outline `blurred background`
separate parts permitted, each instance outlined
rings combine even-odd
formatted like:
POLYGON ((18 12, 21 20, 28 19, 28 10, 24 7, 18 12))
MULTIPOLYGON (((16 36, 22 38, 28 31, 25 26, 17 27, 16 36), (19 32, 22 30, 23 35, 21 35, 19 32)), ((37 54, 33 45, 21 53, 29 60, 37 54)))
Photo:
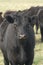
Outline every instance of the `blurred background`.
MULTIPOLYGON (((8 10, 15 10, 13 11, 17 10, 21 10, 28 9, 32 6, 43 6, 43 0, 0 0, 0 12, 4 12, 8 10)), ((34 58, 33 65, 43 65, 43 43, 41 41, 40 28, 38 31, 39 34, 35 34, 35 40, 36 42, 35 49, 34 52, 35 50, 34 58)), ((0 52, 0 65, 4 65, 3 61, 4 62, 3 56, 1 50, 0 52)), ((34 30, 35 32, 35 27, 34 30)))
POLYGON ((40 6, 38 5, 42 6, 43 4, 43 0, 0 0, 0 11, 5 11, 10 9, 11 10, 23 10, 32 6, 40 6))

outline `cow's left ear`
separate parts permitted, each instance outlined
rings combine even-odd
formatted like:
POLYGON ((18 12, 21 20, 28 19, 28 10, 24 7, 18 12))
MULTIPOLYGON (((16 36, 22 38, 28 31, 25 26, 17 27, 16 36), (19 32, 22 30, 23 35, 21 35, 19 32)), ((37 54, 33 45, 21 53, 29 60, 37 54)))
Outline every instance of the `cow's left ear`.
POLYGON ((9 15, 6 15, 5 19, 6 17, 6 19, 9 23, 13 23, 14 21, 14 20, 13 16, 9 15))

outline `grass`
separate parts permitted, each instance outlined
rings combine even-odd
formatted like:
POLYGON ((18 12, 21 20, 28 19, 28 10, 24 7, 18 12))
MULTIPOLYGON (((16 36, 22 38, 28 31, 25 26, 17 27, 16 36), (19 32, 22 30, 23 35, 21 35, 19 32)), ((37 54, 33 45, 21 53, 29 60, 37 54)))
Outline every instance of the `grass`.
MULTIPOLYGON (((38 5, 42 6, 43 4, 43 0, 0 0, 0 11, 4 12, 3 13, 7 10, 23 10, 32 6, 40 6, 38 5)), ((35 34, 36 43, 34 51, 35 51, 34 56, 34 58, 33 65, 43 65, 43 42, 42 44, 41 39, 40 30, 37 32, 40 34, 37 35, 35 34)), ((3 56, 1 50, 0 53, 0 65, 4 65, 3 60, 4 62, 3 56)))
POLYGON ((33 65, 43 65, 43 43, 41 41, 40 28, 38 31, 38 34, 35 34, 35 39, 36 43, 34 51, 35 53, 34 54, 34 58, 33 65))

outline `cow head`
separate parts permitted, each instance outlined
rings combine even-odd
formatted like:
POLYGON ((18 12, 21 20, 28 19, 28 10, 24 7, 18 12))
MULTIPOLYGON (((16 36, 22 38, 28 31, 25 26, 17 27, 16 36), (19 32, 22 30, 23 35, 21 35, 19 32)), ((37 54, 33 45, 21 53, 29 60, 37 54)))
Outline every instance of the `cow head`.
POLYGON ((14 25, 14 28, 16 32, 16 36, 17 35, 19 39, 23 39, 25 36, 24 26, 25 26, 23 17, 18 15, 13 15, 15 16, 11 15, 7 15, 6 18, 6 20, 10 23, 14 25))

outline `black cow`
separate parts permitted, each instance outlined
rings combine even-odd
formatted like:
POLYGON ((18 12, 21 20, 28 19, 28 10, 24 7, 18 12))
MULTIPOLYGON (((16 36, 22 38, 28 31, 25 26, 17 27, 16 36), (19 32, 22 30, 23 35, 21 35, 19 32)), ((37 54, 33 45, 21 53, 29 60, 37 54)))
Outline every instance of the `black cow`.
POLYGON ((39 21, 38 15, 39 16, 38 14, 40 9, 43 9, 43 6, 38 6, 34 7, 35 6, 31 7, 28 9, 22 11, 23 15, 24 16, 28 18, 26 19, 30 21, 29 22, 33 28, 35 24, 36 26, 36 35, 38 32, 38 30, 40 26, 39 21))
POLYGON ((28 10, 30 11, 29 15, 32 16, 32 21, 31 19, 32 23, 35 23, 33 26, 36 25, 36 35, 38 32, 38 30, 40 26, 40 22, 38 16, 39 18, 39 12, 42 8, 43 10, 43 6, 35 6, 37 7, 32 7, 28 10), (33 22, 33 21, 34 21, 35 22, 33 22))
MULTIPOLYGON (((4 59, 4 61, 5 65, 9 65, 9 61, 11 64, 12 65, 19 65, 17 64, 24 65, 22 64, 28 65, 32 65, 34 57, 34 52, 35 42, 35 38, 33 29, 29 23, 30 22, 25 21, 24 17, 17 15, 13 16, 10 14, 6 16, 6 20, 7 24, 9 24, 6 29, 4 35, 3 33, 4 37, 3 35, 3 42, 0 38, 0 46, 3 53, 4 59)), ((1 29, 0 33, 0 35, 2 31, 0 26, 0 31, 1 29)), ((1 39, 1 35, 0 37, 1 39)))

